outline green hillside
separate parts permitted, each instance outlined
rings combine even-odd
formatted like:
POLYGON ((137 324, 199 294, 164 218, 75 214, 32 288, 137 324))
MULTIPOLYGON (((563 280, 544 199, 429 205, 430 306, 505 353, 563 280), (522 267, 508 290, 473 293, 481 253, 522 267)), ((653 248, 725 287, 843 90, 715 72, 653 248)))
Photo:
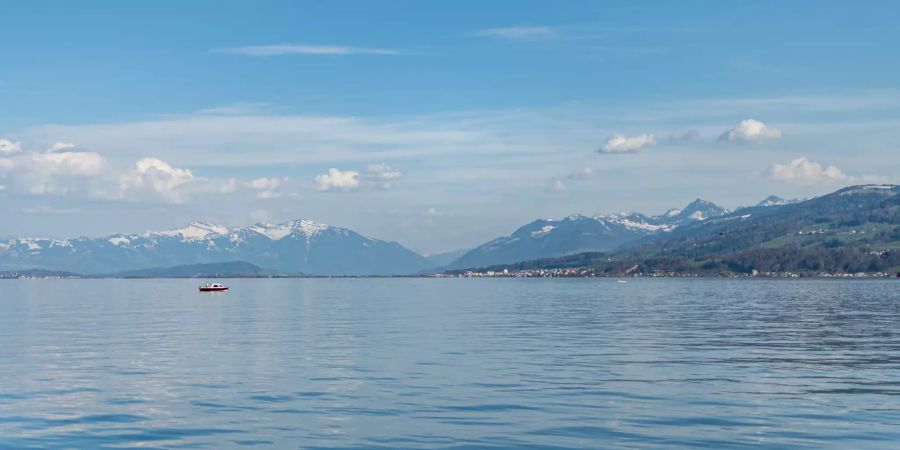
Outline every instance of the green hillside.
POLYGON ((727 215, 684 226, 666 234, 653 236, 629 248, 614 253, 588 253, 490 268, 520 270, 574 267, 593 267, 596 274, 665 273, 715 275, 766 273, 820 274, 900 272, 900 187, 893 185, 867 185, 849 187, 821 197, 789 205, 744 208, 727 215))

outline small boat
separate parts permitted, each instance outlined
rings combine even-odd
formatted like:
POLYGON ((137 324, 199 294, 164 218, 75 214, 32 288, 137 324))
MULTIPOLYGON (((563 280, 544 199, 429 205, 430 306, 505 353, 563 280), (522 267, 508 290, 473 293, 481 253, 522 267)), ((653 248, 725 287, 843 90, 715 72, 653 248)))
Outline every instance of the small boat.
POLYGON ((200 292, 219 292, 226 291, 230 288, 221 284, 216 283, 210 284, 211 283, 206 283, 198 288, 200 292))

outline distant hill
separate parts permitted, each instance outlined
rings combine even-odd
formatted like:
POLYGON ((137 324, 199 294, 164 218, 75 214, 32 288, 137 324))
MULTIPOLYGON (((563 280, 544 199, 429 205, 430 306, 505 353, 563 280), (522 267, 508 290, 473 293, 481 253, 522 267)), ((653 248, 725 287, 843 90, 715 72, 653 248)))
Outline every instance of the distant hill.
POLYGON ((285 274, 273 270, 261 268, 253 264, 242 261, 232 261, 230 262, 183 265, 171 267, 164 267, 144 269, 107 274, 103 277, 120 278, 212 278, 235 277, 251 277, 284 276, 285 274))
POLYGON ((809 199, 785 199, 778 196, 772 195, 761 201, 754 206, 758 207, 779 206, 796 203, 807 200, 809 199))
POLYGON ((747 208, 710 220, 681 227, 666 236, 647 239, 633 248, 633 252, 647 255, 695 257, 748 250, 788 247, 801 249, 806 248, 870 247, 891 248, 897 239, 897 228, 900 224, 900 187, 893 185, 867 185, 848 187, 827 195, 796 203, 786 204, 776 208, 768 206, 747 208))
POLYGON ((99 238, 53 239, 39 238, 21 238, 0 242, 0 269, 16 269, 24 267, 39 267, 52 270, 70 271, 93 275, 116 272, 182 265, 244 261, 281 272, 323 275, 395 275, 415 273, 434 267, 430 261, 399 244, 364 236, 348 229, 298 219, 280 224, 262 224, 234 229, 205 222, 194 222, 184 228, 166 231, 151 231, 141 234, 120 234, 99 238))
POLYGON ((590 217, 574 215, 558 220, 537 220, 521 227, 510 235, 495 239, 467 252, 443 268, 449 270, 513 263, 541 258, 555 257, 587 251, 611 251, 626 246, 648 236, 668 233, 681 226, 721 216, 730 213, 727 209, 706 200, 697 199, 682 209, 673 209, 661 215, 651 216, 637 213, 590 217))
POLYGON ((900 272, 900 187, 893 185, 865 185, 845 188, 824 196, 794 203, 786 202, 779 205, 763 204, 679 227, 668 233, 649 235, 618 251, 585 253, 555 258, 546 258, 509 265, 496 265, 490 269, 526 269, 572 267, 594 267, 600 273, 616 274, 637 272, 648 273, 672 272, 712 274, 771 272, 820 273, 900 272))
POLYGON ((83 276, 73 272, 38 269, 27 269, 23 270, 0 271, 0 279, 32 278, 79 278, 83 276))

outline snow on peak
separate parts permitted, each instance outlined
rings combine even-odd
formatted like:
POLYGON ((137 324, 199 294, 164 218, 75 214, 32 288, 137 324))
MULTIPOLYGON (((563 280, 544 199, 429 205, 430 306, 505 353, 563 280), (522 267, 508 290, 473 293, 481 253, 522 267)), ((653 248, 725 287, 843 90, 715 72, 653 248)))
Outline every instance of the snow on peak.
POLYGON ((184 241, 201 240, 211 236, 220 235, 224 235, 229 233, 229 229, 224 226, 202 221, 193 221, 188 226, 179 229, 156 232, 150 232, 146 234, 149 236, 157 235, 162 236, 175 237, 180 236, 184 241))
POLYGON ((870 194, 877 193, 887 195, 896 195, 895 188, 898 186, 889 184, 870 184, 868 185, 863 185, 851 186, 838 191, 838 195, 845 196, 845 195, 864 194, 870 194))
POLYGON ((329 228, 329 225, 325 224, 320 224, 309 220, 303 219, 298 219, 290 222, 292 230, 298 230, 302 232, 308 238, 318 234, 320 232, 325 230, 329 228))
POLYGON ((756 206, 762 207, 777 206, 785 205, 789 203, 788 201, 780 197, 772 195, 759 202, 756 206))
POLYGON ((667 217, 671 217, 679 215, 682 211, 679 209, 675 208, 667 210, 664 215, 667 217))
POLYGON ((131 242, 131 239, 125 236, 115 236, 108 239, 109 242, 114 245, 117 246, 128 244, 131 242))
POLYGON ((679 212, 679 216, 685 217, 696 220, 704 220, 712 217, 716 217, 727 214, 730 212, 727 208, 722 207, 712 202, 698 198, 686 206, 683 210, 679 212))
POLYGON ((295 232, 302 233, 308 239, 316 235, 320 232, 329 228, 327 224, 321 224, 305 219, 298 219, 279 224, 263 223, 255 225, 249 228, 250 230, 265 236, 273 240, 279 240, 295 232))
POLYGON ((670 231, 676 227, 666 224, 660 224, 650 223, 636 215, 633 214, 628 216, 614 216, 606 219, 613 223, 616 223, 628 229, 635 230, 642 230, 650 232, 665 231, 670 231))
POLYGON ((12 242, 18 245, 25 246, 30 251, 35 251, 57 247, 72 247, 71 243, 67 240, 62 240, 45 238, 33 237, 18 238, 12 242))
POLYGON ((249 230, 265 236, 272 240, 279 240, 290 234, 291 228, 286 224, 260 223, 250 227, 249 230))
POLYGON ((27 246, 29 250, 40 250, 41 246, 35 238, 25 238, 20 241, 21 243, 26 245, 27 246))
POLYGON ((556 227, 552 225, 545 225, 539 230, 531 232, 531 237, 534 238, 539 238, 545 236, 554 230, 556 227))
POLYGON ((673 230, 678 225, 673 225, 657 221, 655 217, 648 217, 638 213, 627 213, 622 212, 610 215, 599 215, 594 217, 594 219, 609 226, 608 224, 615 224, 631 230, 640 230, 650 232, 664 231, 665 232, 673 230))

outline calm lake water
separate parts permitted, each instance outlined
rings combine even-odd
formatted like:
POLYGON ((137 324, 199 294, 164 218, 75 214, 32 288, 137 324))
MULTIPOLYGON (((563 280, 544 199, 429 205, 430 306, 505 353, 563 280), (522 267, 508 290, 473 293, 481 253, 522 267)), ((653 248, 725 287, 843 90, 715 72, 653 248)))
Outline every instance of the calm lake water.
POLYGON ((243 448, 510 448, 555 449, 611 447, 653 448, 662 447, 897 448, 900 435, 900 283, 895 280, 841 281, 647 279, 620 283, 608 279, 454 280, 421 279, 288 279, 282 280, 230 280, 230 293, 198 294, 198 280, 0 280, 0 448, 243 448))

